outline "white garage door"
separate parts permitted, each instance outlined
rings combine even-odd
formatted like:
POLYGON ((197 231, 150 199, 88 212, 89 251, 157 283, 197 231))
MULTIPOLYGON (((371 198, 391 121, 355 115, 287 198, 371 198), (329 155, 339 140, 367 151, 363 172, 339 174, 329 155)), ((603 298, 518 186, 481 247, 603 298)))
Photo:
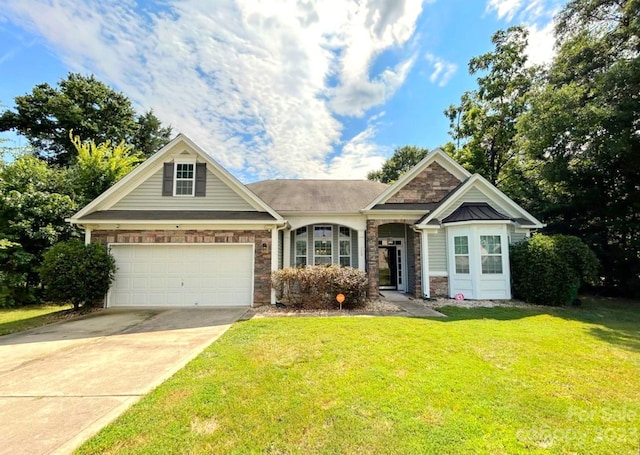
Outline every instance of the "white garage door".
POLYGON ((141 244, 131 245, 114 244, 109 247, 116 261, 117 271, 107 299, 107 306, 112 307, 143 306, 248 306, 252 305, 253 283, 253 245, 239 244, 193 245, 175 245, 141 244))

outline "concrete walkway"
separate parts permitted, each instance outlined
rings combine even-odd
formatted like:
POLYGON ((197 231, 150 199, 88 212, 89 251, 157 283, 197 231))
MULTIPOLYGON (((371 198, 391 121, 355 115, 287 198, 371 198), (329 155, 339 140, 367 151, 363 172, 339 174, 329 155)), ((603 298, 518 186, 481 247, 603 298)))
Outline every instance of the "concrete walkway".
POLYGON ((417 317, 446 317, 446 315, 426 306, 418 300, 412 299, 405 294, 398 291, 385 290, 380 292, 380 293, 386 301, 394 303, 403 309, 412 316, 417 317))
POLYGON ((0 338, 0 454, 68 454, 146 394, 170 377, 225 332, 247 309, 229 308, 104 310, 81 318, 54 324, 0 338))

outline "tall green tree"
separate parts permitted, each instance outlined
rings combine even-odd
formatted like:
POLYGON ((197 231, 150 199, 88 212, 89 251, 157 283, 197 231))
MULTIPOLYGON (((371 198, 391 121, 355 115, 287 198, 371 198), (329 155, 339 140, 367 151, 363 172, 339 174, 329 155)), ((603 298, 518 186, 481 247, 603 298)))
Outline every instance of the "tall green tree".
POLYGON ((74 135, 72 130, 69 135, 77 153, 77 157, 74 163, 69 169, 71 177, 80 205, 84 205, 98 196, 135 168, 143 159, 142 154, 134 151, 132 146, 125 144, 123 140, 117 146, 112 146, 110 141, 97 144, 93 141, 82 142, 80 136, 74 135))
POLYGON ((129 145, 131 145, 135 151, 139 152, 148 157, 157 151, 168 142, 172 132, 171 126, 164 127, 158 118, 153 114, 153 110, 150 110, 145 113, 137 117, 137 127, 129 145))
POLYGON ((51 168, 43 161, 30 155, 25 155, 12 162, 4 165, 0 169, 0 294, 3 300, 0 305, 27 303, 34 299, 33 291, 38 287, 39 279, 37 268, 41 261, 43 252, 59 241, 69 239, 75 231, 65 220, 77 210, 77 206, 72 197, 72 190, 66 170, 51 168))
POLYGON ((581 236, 594 250, 601 261, 606 286, 619 292, 640 294, 640 0, 570 0, 558 16, 556 30, 557 54, 551 66, 546 83, 533 99, 531 109, 520 121, 519 127, 525 149, 531 157, 540 163, 540 187, 544 196, 543 217, 549 224, 549 231, 581 236))
POLYGON ((524 27, 512 27, 496 32, 492 38, 494 50, 469 60, 469 74, 479 75, 477 79, 478 89, 466 92, 461 96, 460 105, 452 105, 444 112, 450 121, 450 134, 456 145, 455 159, 472 173, 479 173, 492 183, 507 192, 517 192, 512 187, 521 185, 522 174, 519 169, 523 161, 517 142, 517 132, 516 125, 519 118, 528 108, 531 89, 538 77, 540 69, 527 64, 526 50, 528 33, 524 27))
POLYGON ((393 155, 385 162, 380 170, 371 172, 366 176, 370 180, 379 181, 383 183, 393 183, 405 173, 423 159, 428 153, 429 149, 413 146, 404 146, 395 149, 393 155))
POLYGON ((131 102, 124 94, 117 92, 94 77, 71 73, 54 87, 46 83, 36 85, 31 93, 15 98, 15 110, 5 110, 0 116, 0 131, 14 130, 27 138, 37 152, 37 156, 55 164, 62 165, 69 165, 75 156, 75 149, 69 139, 69 131, 73 129, 81 137, 101 143, 107 141, 114 143, 123 141, 148 155, 168 142, 171 132, 171 127, 164 127, 151 111, 138 116, 134 110, 131 102))

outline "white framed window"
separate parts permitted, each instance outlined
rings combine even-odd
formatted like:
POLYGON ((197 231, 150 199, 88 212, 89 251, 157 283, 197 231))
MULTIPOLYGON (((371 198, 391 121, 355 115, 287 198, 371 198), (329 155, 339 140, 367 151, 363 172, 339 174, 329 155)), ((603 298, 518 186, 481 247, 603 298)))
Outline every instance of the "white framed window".
POLYGON ((482 274, 503 274, 502 261, 501 235, 480 235, 482 274))
POLYGON ((333 248, 333 241, 332 234, 333 236, 332 226, 325 225, 314 226, 314 265, 330 265, 333 261, 332 246, 333 248))
POLYGON ((194 196, 195 192, 195 181, 196 175, 194 162, 175 162, 174 183, 174 196, 194 196))
POLYGON ((295 267, 305 267, 307 264, 307 243, 307 227, 302 227, 295 230, 295 267))
POLYGON ((470 274, 469 261, 469 241, 468 236, 454 236, 454 247, 455 269, 456 274, 470 274))
POLYGON ((339 262, 341 266, 351 266, 351 228, 341 226, 339 229, 339 262))

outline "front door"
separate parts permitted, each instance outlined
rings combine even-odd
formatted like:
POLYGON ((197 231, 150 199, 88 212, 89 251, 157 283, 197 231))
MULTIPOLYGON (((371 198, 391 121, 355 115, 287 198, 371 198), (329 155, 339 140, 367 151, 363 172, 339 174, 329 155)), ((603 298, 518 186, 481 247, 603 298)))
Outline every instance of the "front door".
POLYGON ((397 289, 397 278, 398 274, 397 267, 397 250, 395 246, 380 246, 378 249, 378 253, 379 285, 380 289, 397 289))

